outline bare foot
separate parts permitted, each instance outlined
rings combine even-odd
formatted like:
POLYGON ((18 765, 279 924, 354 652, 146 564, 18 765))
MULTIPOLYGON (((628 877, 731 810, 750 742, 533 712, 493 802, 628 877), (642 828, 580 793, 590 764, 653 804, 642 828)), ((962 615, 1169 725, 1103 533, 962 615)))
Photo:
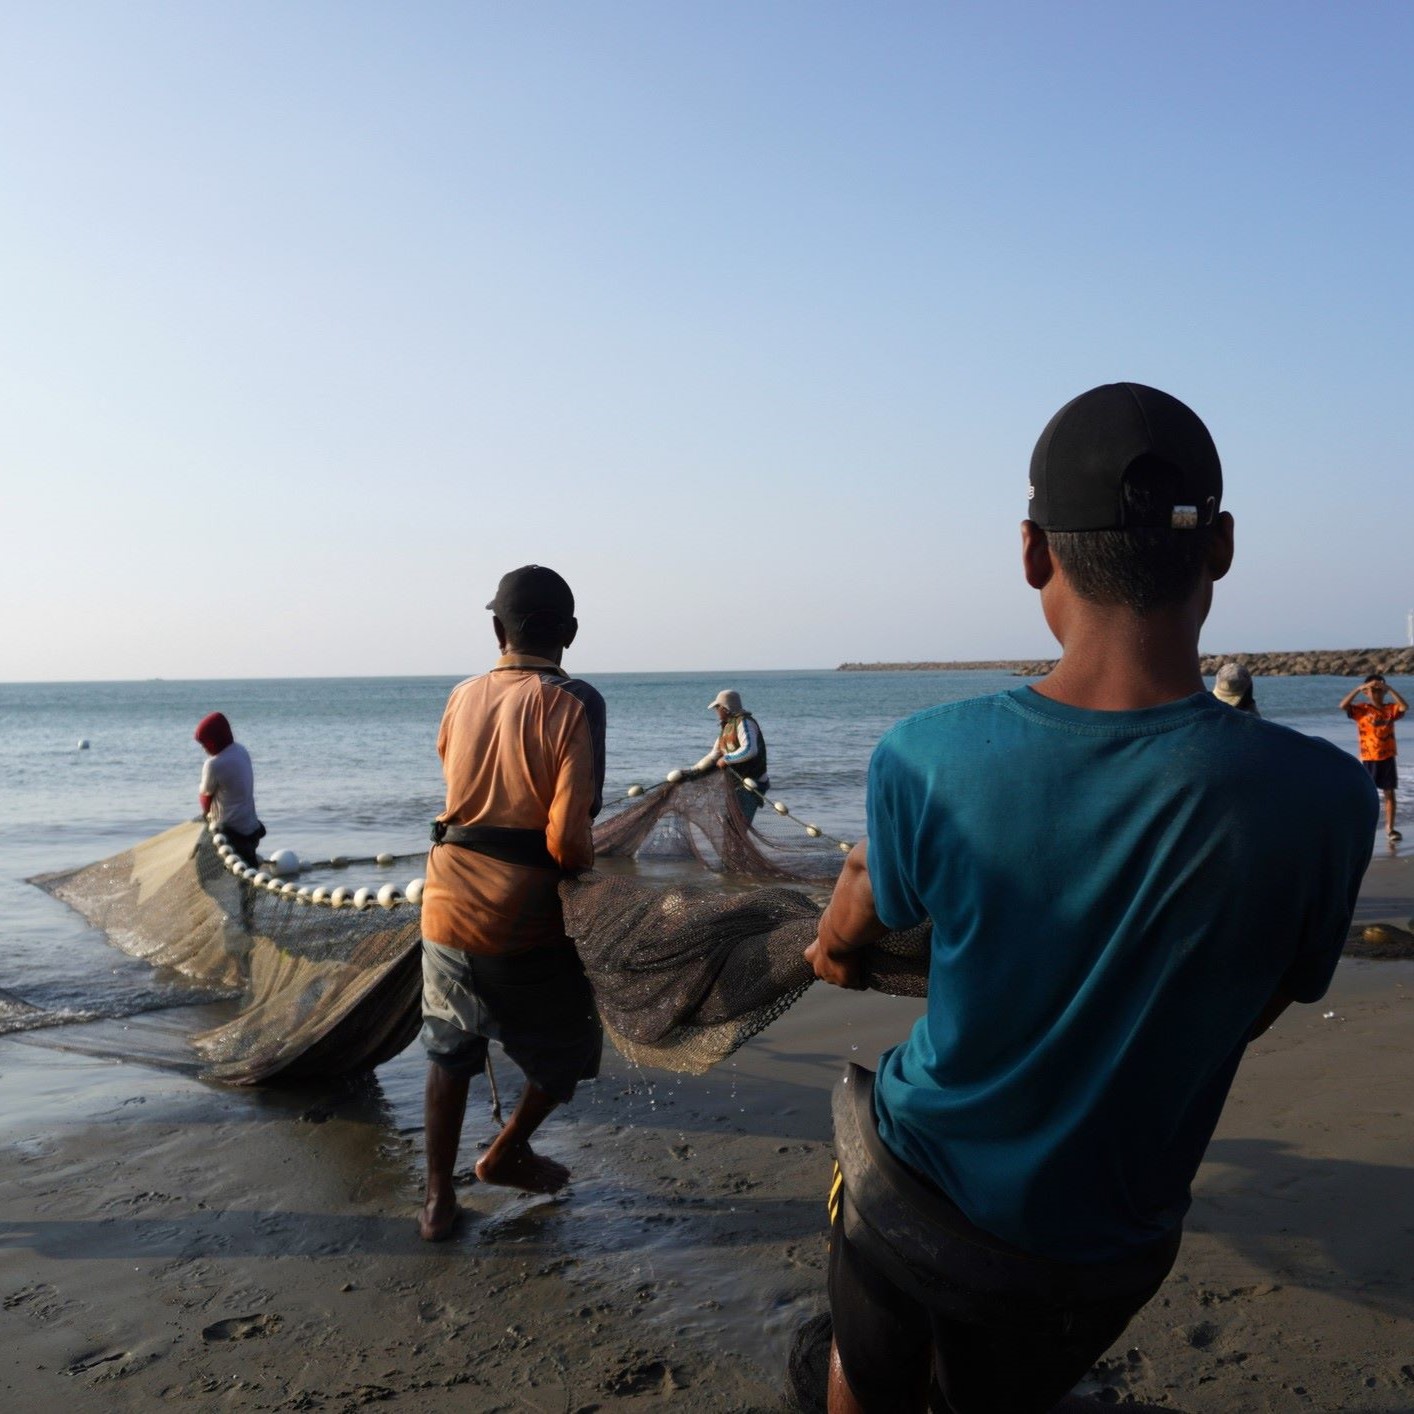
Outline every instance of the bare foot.
POLYGON ((498 1153, 495 1144, 475 1165, 476 1176, 485 1183, 511 1187, 534 1193, 554 1193, 563 1187, 570 1177, 569 1170, 558 1162, 536 1153, 527 1145, 508 1147, 498 1153))
POLYGON ((452 1235, 462 1210, 453 1194, 435 1201, 430 1199, 425 1203, 419 1214, 418 1227, 420 1237, 427 1242, 442 1242, 452 1235))

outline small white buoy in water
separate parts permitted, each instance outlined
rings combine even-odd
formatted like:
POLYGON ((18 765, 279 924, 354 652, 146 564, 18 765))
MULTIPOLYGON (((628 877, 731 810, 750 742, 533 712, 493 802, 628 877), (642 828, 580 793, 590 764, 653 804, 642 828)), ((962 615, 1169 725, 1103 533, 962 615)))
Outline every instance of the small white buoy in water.
POLYGON ((268 860, 272 872, 277 875, 288 876, 297 874, 301 868, 298 854, 292 849, 287 848, 276 851, 268 860))
POLYGON ((667 772, 666 782, 675 784, 681 782, 685 776, 681 769, 675 768, 667 772))
POLYGON ((818 838, 821 834, 820 828, 812 824, 807 824, 805 827, 807 835, 812 838, 818 838))
POLYGON ((384 867, 391 866, 395 861, 395 856, 387 852, 381 852, 375 856, 375 863, 379 866, 384 867))
POLYGON ((748 776, 742 778, 742 784, 748 789, 754 791, 758 790, 758 785, 755 779, 748 776))
POLYGON ((635 784, 628 787, 626 794, 629 798, 637 798, 643 794, 643 786, 635 784))
POLYGON ((86 738, 80 738, 77 743, 77 750, 86 750, 90 749, 90 741, 86 738))
POLYGON ((336 909, 341 908, 348 902, 351 892, 347 887, 339 886, 334 889, 329 897, 329 904, 336 909))
POLYGON ((313 904, 320 905, 328 903, 329 891, 325 886, 319 886, 314 888, 310 896, 310 900, 313 904))
POLYGON ((264 887, 269 881, 270 876, 266 873, 262 871, 257 871, 254 875, 251 881, 256 887, 264 887))
POLYGON ((349 862, 347 856, 335 855, 329 862, 329 866, 336 869, 340 869, 348 867, 349 862))
POLYGON ((405 898, 410 904, 419 905, 421 900, 425 884, 424 878, 419 877, 410 881, 406 887, 405 898))
POLYGON ((785 802, 777 801, 772 803, 772 807, 776 813, 782 816, 786 816, 790 813, 785 802))
POLYGON ((847 841, 842 840, 838 842, 838 847, 841 852, 847 854, 853 846, 847 841))
POLYGON ((368 908, 373 900, 372 891, 366 887, 361 887, 353 895, 352 904, 355 909, 364 910, 368 908))
POLYGON ((393 884, 385 884, 378 890, 377 901, 384 909, 391 909, 397 906, 402 900, 403 896, 400 890, 393 884))

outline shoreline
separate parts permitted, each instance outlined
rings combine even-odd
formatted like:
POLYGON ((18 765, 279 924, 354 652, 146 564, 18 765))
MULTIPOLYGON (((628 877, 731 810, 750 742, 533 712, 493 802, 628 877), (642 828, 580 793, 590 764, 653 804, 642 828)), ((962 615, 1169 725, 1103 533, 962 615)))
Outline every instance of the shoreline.
MULTIPOLYGON (((1414 646, 1403 647, 1326 650, 1208 653, 1201 655, 1202 674, 1212 677, 1226 661, 1245 662, 1254 677, 1307 676, 1363 677, 1376 670, 1391 676, 1414 676, 1414 646)), ((1018 676, 1040 677, 1054 669, 1057 659, 1027 659, 941 662, 845 662, 837 665, 836 672, 1005 671, 1018 676)))
MULTIPOLYGON (((567 1194, 548 1200, 468 1183, 460 1195, 468 1216, 448 1244, 421 1244, 413 1228, 422 1175, 420 1086, 426 1063, 416 1045, 360 1083, 231 1090, 152 1064, 118 1061, 94 1026, 25 1033, 0 1042, 0 1334, 0 1394, 12 1409, 174 1409, 480 1411, 763 1411, 777 1409, 793 1332, 825 1304, 825 1196, 830 1170, 829 1091, 845 1060, 873 1061, 919 1014, 920 1002, 818 987, 732 1058, 701 1078, 633 1067, 607 1050, 603 1076, 547 1122, 542 1147, 575 1171, 567 1194)), ((1173 1274, 1083 1386, 1111 1404, 1133 1399, 1189 1414, 1347 1410, 1394 1414, 1414 1405, 1414 1232, 1402 1218, 1409 1186, 1408 1095, 1414 1092, 1414 962, 1350 959, 1322 1004, 1294 1008, 1250 1048, 1196 1185, 1183 1248, 1173 1274)), ((1414 911, 1414 856, 1374 860, 1355 921, 1407 923, 1414 911)), ((463 1178, 493 1130, 483 1084, 474 1083, 459 1163, 463 1178)), ((137 1025, 105 1024, 111 1045, 132 1048, 137 1025)), ((167 1013, 148 1029, 185 1035, 184 1019, 167 1013)))

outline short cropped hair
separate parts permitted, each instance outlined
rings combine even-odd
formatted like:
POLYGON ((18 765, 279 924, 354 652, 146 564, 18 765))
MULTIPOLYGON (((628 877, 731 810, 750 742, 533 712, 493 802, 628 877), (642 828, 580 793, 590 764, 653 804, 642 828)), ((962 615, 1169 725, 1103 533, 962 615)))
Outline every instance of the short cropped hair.
POLYGON ((1160 465, 1134 466, 1122 487, 1127 516, 1140 527, 1120 530, 1046 532, 1048 544, 1074 590, 1084 598, 1096 603, 1123 606, 1141 616, 1185 601, 1196 587, 1212 541, 1212 526, 1180 529, 1154 525, 1154 508, 1172 500, 1168 479, 1160 465))

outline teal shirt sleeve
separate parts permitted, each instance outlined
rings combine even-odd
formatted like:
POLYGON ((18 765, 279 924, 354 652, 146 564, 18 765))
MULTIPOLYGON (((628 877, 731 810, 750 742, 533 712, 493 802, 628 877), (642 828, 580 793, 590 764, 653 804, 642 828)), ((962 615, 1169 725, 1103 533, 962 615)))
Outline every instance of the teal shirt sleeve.
POLYGON ((911 846, 916 834, 916 811, 907 768, 892 749, 887 734, 875 749, 869 765, 866 805, 868 845, 867 863, 876 914, 887 927, 898 932, 926 921, 928 914, 914 887, 912 864, 916 853, 911 846))

